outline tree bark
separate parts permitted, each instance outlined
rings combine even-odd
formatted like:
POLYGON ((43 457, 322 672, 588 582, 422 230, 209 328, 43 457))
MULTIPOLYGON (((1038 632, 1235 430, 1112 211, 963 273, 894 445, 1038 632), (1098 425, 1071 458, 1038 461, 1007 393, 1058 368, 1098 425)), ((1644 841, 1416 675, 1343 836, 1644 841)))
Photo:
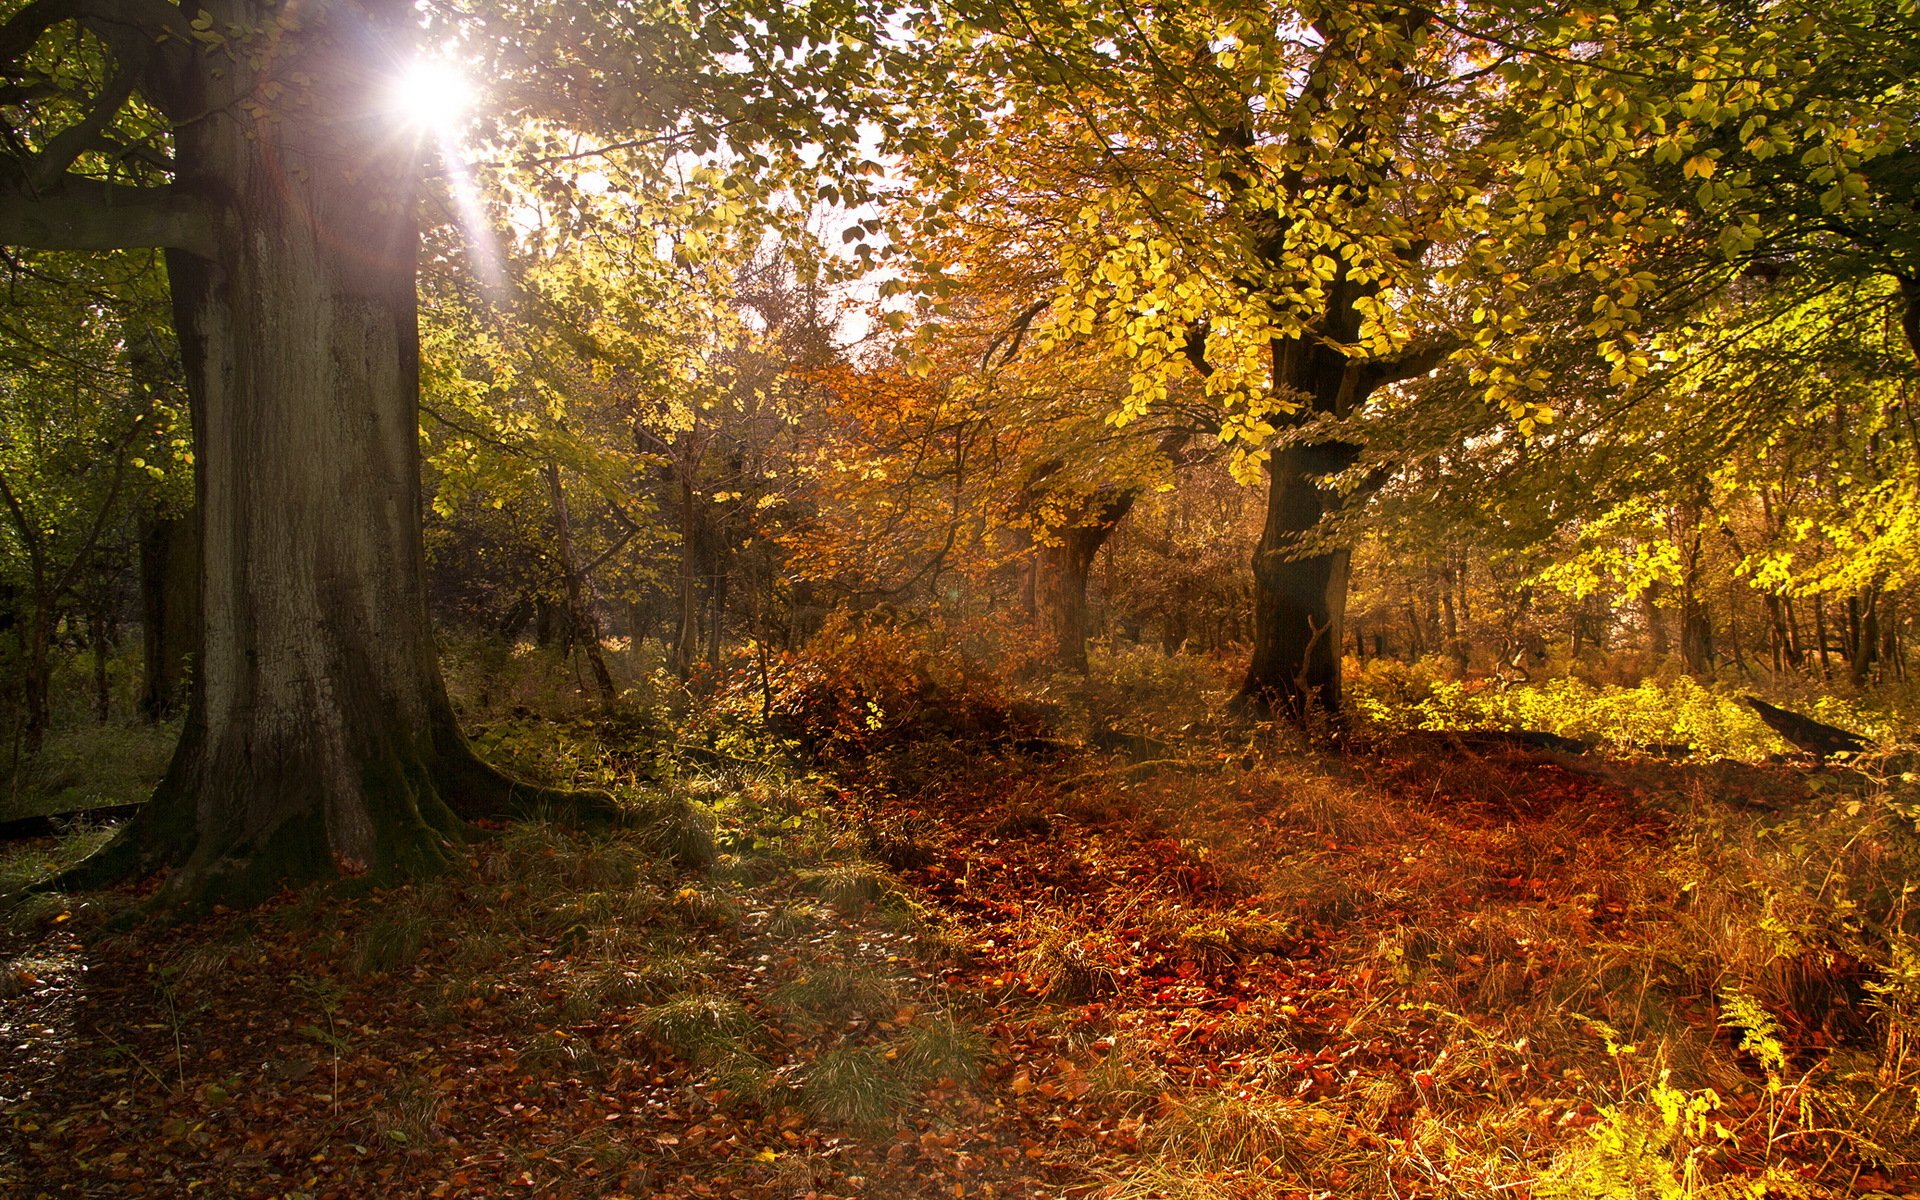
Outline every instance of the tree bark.
POLYGON ((1714 639, 1710 612, 1689 587, 1683 595, 1680 632, 1682 659, 1686 670, 1691 674, 1712 677, 1714 670, 1714 639))
POLYGON ((556 531, 557 545, 566 591, 571 634, 570 643, 579 645, 588 661, 595 680, 603 714, 610 717, 614 714, 617 692, 601 647, 598 622, 593 610, 591 581, 580 566, 575 553, 570 512, 558 464, 549 460, 545 466, 556 531))
MULTIPOLYGON (((68 878, 81 884, 172 868, 163 894, 171 903, 254 902, 284 885, 341 875, 387 880, 444 869, 468 819, 556 799, 484 767, 459 731, 441 679, 427 613, 420 514, 415 189, 418 149, 380 106, 386 65, 406 58, 417 17, 406 0, 320 0, 259 59, 204 56, 228 67, 198 77, 204 91, 175 133, 179 185, 218 203, 219 237, 211 254, 169 253, 174 309, 195 417, 203 646, 181 742, 156 795, 110 846, 68 878), (248 110, 270 83, 283 88, 269 113, 248 110)), ((277 8, 224 0, 208 5, 216 27, 276 28, 277 8)))
POLYGON ((1336 442, 1282 448, 1269 461, 1270 488, 1266 524, 1255 558, 1254 649, 1238 702, 1243 709, 1305 721, 1311 713, 1338 714, 1342 704, 1340 666, 1345 604, 1350 567, 1350 551, 1344 547, 1322 550, 1303 548, 1303 540, 1319 528, 1322 518, 1339 509, 1339 499, 1322 480, 1353 465, 1361 449, 1357 445, 1336 442))
POLYGON ((1658 668, 1660 664, 1670 654, 1670 638, 1664 612, 1656 598, 1656 586, 1650 585, 1641 595, 1643 613, 1646 624, 1646 650, 1648 661, 1645 670, 1650 673, 1658 668))
POLYGON ((677 626, 673 654, 673 665, 676 676, 684 682, 691 677, 696 643, 699 639, 699 616, 698 569, 702 542, 696 507, 697 499, 690 468, 681 473, 679 492, 681 507, 681 540, 677 598, 678 605, 677 626))
MULTIPOLYGON (((1341 658, 1351 550, 1310 540, 1346 503, 1329 479, 1357 464, 1363 446, 1327 436, 1322 440, 1280 446, 1270 457, 1268 507, 1262 538, 1254 557, 1254 652, 1233 709, 1247 714, 1282 715, 1302 725, 1316 718, 1338 720, 1341 713, 1341 658)), ((1328 287, 1325 310, 1311 333, 1275 339, 1271 347, 1274 391, 1301 404, 1294 420, 1347 419, 1383 385, 1429 373, 1451 352, 1452 344, 1444 341, 1408 351, 1397 360, 1356 360, 1340 347, 1359 341, 1361 300, 1376 294, 1377 284, 1351 280, 1342 264, 1328 287)))
POLYGON ((1101 549, 1136 502, 1137 489, 1102 488, 1081 507, 1077 522, 1048 534, 1036 553, 1034 574, 1036 609, 1044 619, 1051 645, 1051 657, 1056 667, 1084 674, 1089 670, 1086 645, 1089 634, 1088 586, 1094 563, 1101 549))
POLYGON ((1831 666, 1828 633, 1823 594, 1814 593, 1814 622, 1817 653, 1823 679, 1831 680, 1831 666))
POLYGON ((23 713, 22 737, 28 754, 39 752, 51 724, 49 643, 51 639, 51 615, 44 601, 37 594, 30 596, 27 618, 16 626, 20 642, 21 686, 23 713))
POLYGON ((171 715, 186 697, 185 683, 199 640, 199 529, 196 515, 151 519, 143 522, 140 534, 139 567, 142 617, 143 679, 139 710, 149 722, 171 715))
POLYGON ((108 666, 111 643, 110 620, 102 602, 88 614, 87 622, 93 672, 95 720, 99 724, 107 724, 111 717, 111 692, 108 666))

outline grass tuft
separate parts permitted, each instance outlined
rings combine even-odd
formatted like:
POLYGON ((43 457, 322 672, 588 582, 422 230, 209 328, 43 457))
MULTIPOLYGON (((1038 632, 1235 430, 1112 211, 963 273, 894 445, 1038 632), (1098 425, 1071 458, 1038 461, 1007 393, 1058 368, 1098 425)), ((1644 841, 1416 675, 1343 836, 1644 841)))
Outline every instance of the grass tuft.
POLYGON ((891 1122, 910 1095, 899 1068, 880 1051, 870 1047, 844 1047, 822 1054, 807 1072, 800 1092, 808 1112, 822 1122, 863 1132, 872 1131, 891 1122))
POLYGON ((688 1061, 705 1066, 721 1062, 731 1055, 747 1053, 747 1042, 759 1032, 760 1024, 737 999, 709 992, 690 992, 650 1007, 640 1015, 636 1026, 650 1038, 669 1047, 673 1052, 688 1061))

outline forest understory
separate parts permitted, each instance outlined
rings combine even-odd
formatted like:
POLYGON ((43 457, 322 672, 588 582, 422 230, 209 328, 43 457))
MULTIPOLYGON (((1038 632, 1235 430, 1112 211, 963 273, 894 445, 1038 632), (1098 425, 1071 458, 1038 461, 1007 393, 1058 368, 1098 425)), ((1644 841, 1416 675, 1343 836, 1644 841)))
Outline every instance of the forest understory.
POLYGON ((737 688, 742 720, 721 703, 673 723, 542 718, 496 687, 476 741, 523 772, 614 787, 635 814, 631 829, 591 835, 536 822, 485 831, 454 875, 394 890, 320 889, 174 926, 150 918, 137 891, 71 897, 13 891, 103 840, 100 828, 7 846, 0 1052, 0 1192, 23 1196, 1437 1197, 1920 1196, 1920 965, 1900 933, 1920 857, 1910 780, 1884 761, 1751 763, 1540 751, 1497 738, 1365 727, 1336 747, 1209 719, 1232 681, 1195 661, 995 692, 975 679, 862 694, 845 662, 737 688))

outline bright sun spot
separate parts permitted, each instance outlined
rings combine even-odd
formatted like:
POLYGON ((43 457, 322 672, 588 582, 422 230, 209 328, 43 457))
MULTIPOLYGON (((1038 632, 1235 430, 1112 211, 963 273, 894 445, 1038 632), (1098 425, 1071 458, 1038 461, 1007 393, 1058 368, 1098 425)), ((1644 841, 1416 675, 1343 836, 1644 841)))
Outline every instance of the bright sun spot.
POLYGON ((442 61, 423 61, 415 63, 396 80, 393 95, 393 106, 398 120, 413 130, 424 133, 448 133, 463 124, 476 99, 474 87, 455 65, 442 61))

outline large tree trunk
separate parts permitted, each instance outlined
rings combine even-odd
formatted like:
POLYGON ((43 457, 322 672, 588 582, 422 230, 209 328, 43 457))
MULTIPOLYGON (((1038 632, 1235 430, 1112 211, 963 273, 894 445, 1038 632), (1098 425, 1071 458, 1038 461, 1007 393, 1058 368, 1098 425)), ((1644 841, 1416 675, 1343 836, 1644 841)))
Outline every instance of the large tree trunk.
MULTIPOLYGON (((406 56, 416 18, 406 0, 321 1, 277 43, 271 73, 285 87, 267 116, 247 117, 242 100, 271 93, 243 56, 207 86, 203 117, 175 132, 181 184, 227 201, 214 257, 170 254, 175 313, 194 408, 204 645, 181 742, 157 794, 81 879, 173 868, 166 891, 174 900, 254 900, 285 884, 344 874, 391 879, 444 867, 468 817, 502 812, 534 794, 479 763, 458 729, 442 683, 427 614, 420 518, 414 192, 417 150, 384 108, 382 74, 406 56)), ((233 2, 214 4, 214 27, 273 27, 273 9, 233 2)))
POLYGON ((1303 721, 1313 711, 1336 715, 1341 709, 1341 656, 1350 553, 1346 547, 1304 549, 1304 541, 1339 504, 1339 497, 1323 484, 1326 477, 1348 469, 1356 461, 1361 447, 1338 443, 1284 447, 1269 460, 1270 490, 1266 524, 1254 560, 1254 649, 1238 702, 1241 707, 1303 721))
POLYGON ((139 562, 144 667, 140 711, 150 722, 170 715, 185 698, 185 681, 199 642, 199 531, 197 515, 180 518, 154 518, 141 523, 139 562))
MULTIPOLYGON (((1326 544, 1322 522, 1338 513, 1345 501, 1330 479, 1358 463, 1363 446, 1323 434, 1323 440, 1278 447, 1269 459, 1269 503, 1262 539, 1254 557, 1254 652, 1233 708, 1241 712, 1284 715, 1300 723, 1341 716, 1341 662, 1350 552, 1345 546, 1326 544)), ((1377 282, 1350 280, 1343 263, 1328 286, 1324 312, 1312 331, 1275 340, 1271 345, 1273 389, 1301 404, 1295 419, 1346 421, 1383 385, 1431 372, 1451 349, 1442 343, 1409 350, 1396 360, 1361 360, 1341 348, 1359 342, 1361 301, 1377 294, 1377 282)))

